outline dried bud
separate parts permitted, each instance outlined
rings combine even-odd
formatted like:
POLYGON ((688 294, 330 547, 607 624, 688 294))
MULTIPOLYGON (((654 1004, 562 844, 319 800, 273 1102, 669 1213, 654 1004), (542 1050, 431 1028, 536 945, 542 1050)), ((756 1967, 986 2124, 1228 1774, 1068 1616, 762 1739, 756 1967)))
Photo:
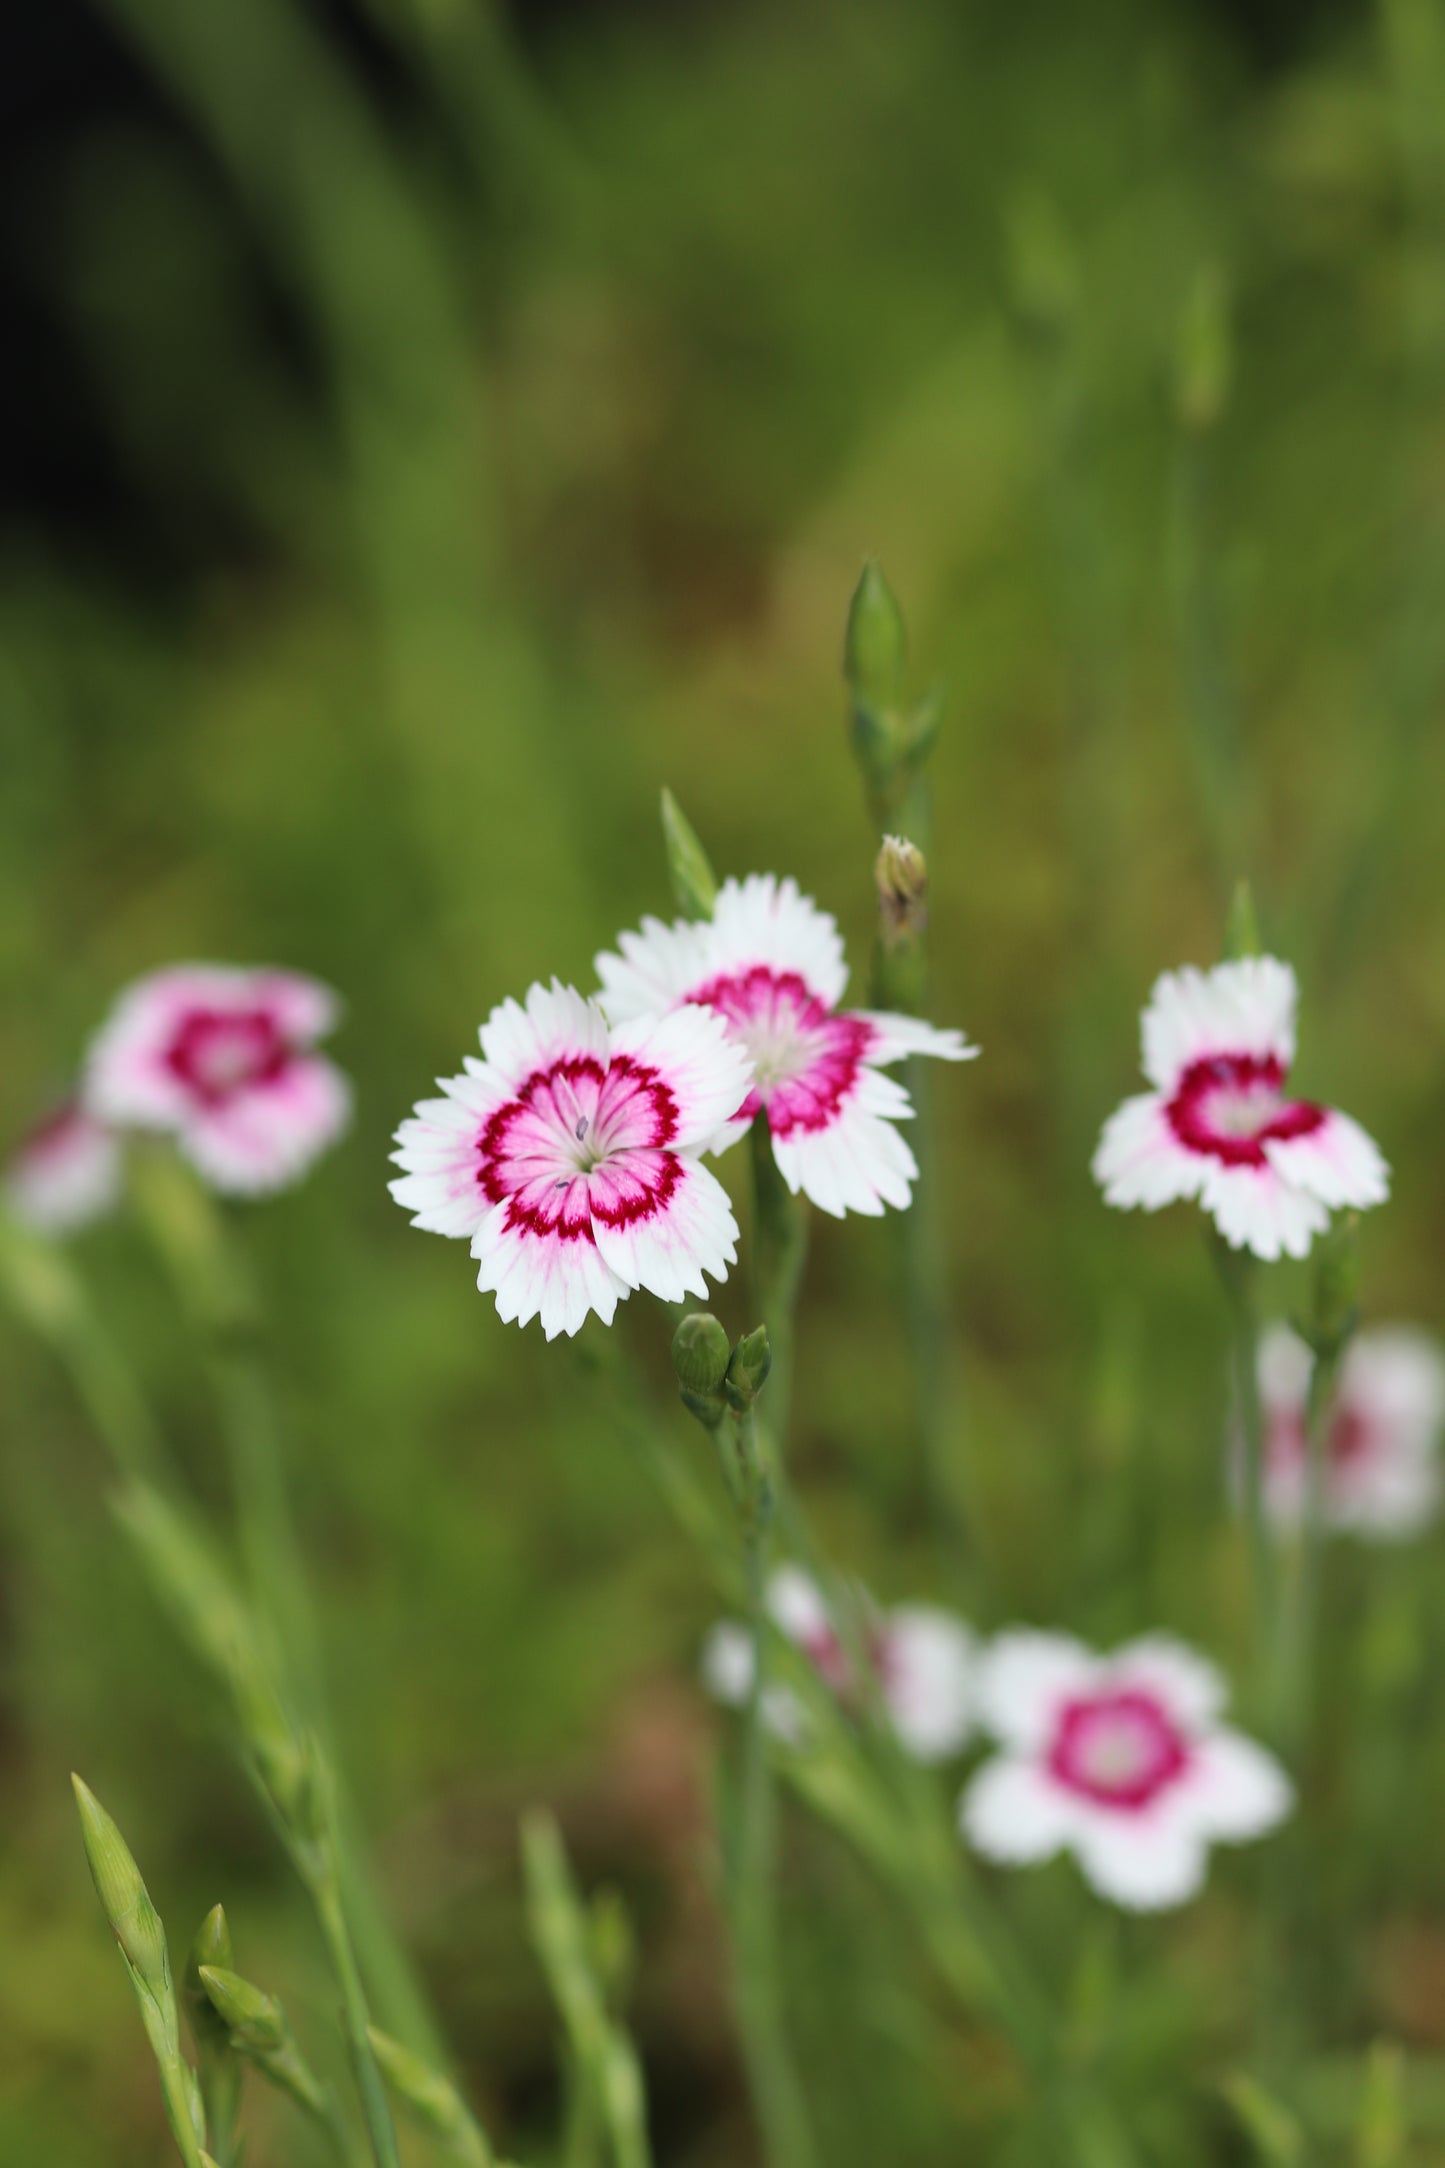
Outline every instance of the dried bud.
POLYGON ((922 851, 904 837, 885 836, 875 864, 875 880, 879 901, 881 931, 885 947, 891 949, 922 934, 927 922, 927 867, 922 851))
POLYGON ((158 2001, 172 1993, 165 1933, 132 1855, 113 1820, 77 1774, 72 1777, 89 1865, 101 1905, 122 1950, 137 1977, 158 2001))
POLYGON ((711 917, 717 895, 717 881, 701 842, 669 790, 663 789, 661 796, 661 817, 670 881, 678 908, 689 918, 704 919, 711 917))

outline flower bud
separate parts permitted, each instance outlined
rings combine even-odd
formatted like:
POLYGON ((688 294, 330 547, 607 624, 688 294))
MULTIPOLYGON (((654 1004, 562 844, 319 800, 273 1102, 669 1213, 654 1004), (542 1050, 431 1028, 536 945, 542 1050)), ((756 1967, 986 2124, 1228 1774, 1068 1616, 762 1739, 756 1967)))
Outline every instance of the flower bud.
POLYGON ((1232 961, 1261 955, 1261 943, 1250 883, 1242 879, 1236 885, 1228 916, 1224 949, 1224 960, 1232 961))
POLYGON ((267 2056, 279 2051, 286 2045, 289 2029, 282 2006, 276 1998, 264 1992, 228 1968, 202 1964, 198 1969, 200 1981, 218 2017, 226 2027, 232 2043, 238 2050, 252 2056, 267 2056))
POLYGON ((884 946, 891 949, 922 934, 927 922, 927 868, 922 852, 906 838, 886 835, 875 863, 875 881, 879 900, 880 922, 884 946))
POLYGON ((1318 1359, 1334 1360, 1353 1333, 1357 1321, 1360 1274, 1357 1213, 1347 1212, 1336 1219, 1314 1248, 1311 1313, 1299 1331, 1318 1359))
POLYGON ((691 1313, 678 1324, 672 1343, 672 1361, 679 1385, 686 1391, 701 1394, 714 1394, 721 1389, 730 1361, 731 1349, 727 1334, 717 1319, 709 1313, 691 1313))
POLYGON ((737 1412, 745 1412, 752 1406, 768 1377, 772 1363, 772 1354, 766 1325, 760 1325, 737 1342, 728 1366, 724 1388, 729 1403, 737 1412))
POLYGON ((157 2000, 170 1996, 171 1986, 165 1933, 134 1860, 117 1827, 84 1782, 73 1773, 72 1782, 81 1819, 83 1839, 94 1883, 107 1919, 124 1954, 137 1977, 157 2000))
POLYGON ((181 1985, 181 1995, 193 2037, 200 2051, 224 2049, 227 2043, 228 2028, 220 2017, 200 1976, 201 1966, 229 1969, 233 1962, 232 1944, 223 1907, 218 1904, 205 1916, 191 1946, 181 1985))
POLYGON ((844 660, 845 674, 857 704, 884 714, 896 709, 902 701, 906 652, 904 624, 899 606, 875 559, 866 561, 851 601, 846 630, 844 660))
POLYGON ((702 844, 670 791, 664 788, 661 795, 661 817, 670 881, 678 908, 689 918, 706 919, 712 915, 717 893, 717 881, 702 844))

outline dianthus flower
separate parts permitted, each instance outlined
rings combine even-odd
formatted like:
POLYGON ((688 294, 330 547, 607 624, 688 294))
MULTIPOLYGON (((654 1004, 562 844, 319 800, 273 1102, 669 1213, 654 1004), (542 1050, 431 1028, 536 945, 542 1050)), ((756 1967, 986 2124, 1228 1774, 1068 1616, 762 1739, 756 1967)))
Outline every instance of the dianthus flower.
MULTIPOLYGON (((1360 1333, 1350 1343, 1339 1369, 1324 1438, 1321 1501, 1323 1525, 1368 1539, 1390 1541, 1415 1535, 1435 1517, 1441 1500, 1440 1439, 1445 1422, 1445 1356, 1428 1334, 1406 1327, 1381 1327, 1360 1333)), ((1304 1516, 1308 1484, 1306 1403, 1312 1364, 1309 1348, 1284 1325, 1274 1325, 1261 1338, 1258 1371, 1264 1434, 1264 1493, 1267 1512, 1277 1527, 1298 1528, 1304 1516)))
POLYGON ((1388 1169, 1376 1145, 1356 1122, 1338 1111, 1287 1094, 1286 1085, 1295 1050, 1296 979, 1291 967, 1269 956, 1226 962, 1204 973, 1191 967, 1159 977, 1142 1020, 1143 1069, 1154 1090, 1129 1099, 1109 1118, 1092 1166, 1109 1204, 1154 1210, 1182 1198, 1198 1198, 1228 1243, 1270 1261, 1284 1254, 1303 1258, 1336 1208, 1373 1206, 1388 1195, 1388 1169))
POLYGON ((347 1078, 314 1046, 335 1024, 339 1004, 331 991, 311 978, 281 970, 181 964, 140 979, 122 995, 89 1054, 84 1095, 90 1112, 109 1124, 166 1131, 214 1190, 233 1195, 272 1192, 296 1180, 346 1127, 352 1102, 347 1078))
POLYGON ((1129 1910, 1157 1910, 1180 1904, 1202 1888, 1210 1842, 1256 1838, 1280 1822, 1292 1802, 1289 1784, 1275 1760, 1251 1740, 1219 1723, 1225 1686, 1213 1667, 1188 1649, 1162 1636, 1145 1637, 1102 1657, 1063 1635, 1015 1630, 999 1636, 983 1657, 979 1687, 980 1718, 1005 1749, 972 1777, 960 1804, 960 1828, 978 1851, 1002 1863, 1034 1863, 1070 1849, 1096 1892, 1129 1910))
MULTIPOLYGON (((870 1616, 865 1628, 866 1650, 897 1737, 905 1749, 920 1762, 931 1763, 950 1759, 963 1745, 971 1729, 975 1662, 973 1638, 968 1629, 948 1612, 925 1605, 903 1605, 870 1616)), ((846 1705, 856 1701, 858 1689, 850 1659, 821 1591, 802 1569, 786 1565, 771 1575, 767 1605, 774 1624, 806 1657, 826 1686, 846 1705)), ((740 1624, 726 1621, 713 1629, 704 1648, 703 1679, 712 1693, 727 1704, 742 1705, 751 1693, 754 1671, 752 1634, 740 1624)), ((764 1718, 777 1735, 796 1743, 805 1735, 805 1715, 799 1699, 786 1684, 776 1680, 764 1688, 764 1718)))
POLYGON ((112 1210, 119 1198, 121 1181, 121 1149, 113 1131, 90 1116, 75 1098, 56 1107, 19 1142, 5 1167, 3 1186, 5 1201, 15 1217, 38 1233, 59 1235, 71 1232, 112 1210))
POLYGON ((839 1009, 848 975, 837 925, 788 879, 756 875, 722 884, 711 920, 664 923, 650 917, 596 959, 604 1008, 614 1021, 663 1012, 687 1001, 717 1012, 754 1065, 754 1086, 738 1116, 712 1143, 716 1151, 735 1141, 760 1114, 768 1124, 774 1157, 788 1187, 838 1218, 850 1211, 873 1215, 908 1204, 918 1165, 895 1124, 913 1115, 907 1091, 883 1070, 915 1052, 959 1062, 978 1053, 956 1030, 939 1030, 910 1016, 839 1009))
POLYGON ((609 1324, 619 1301, 641 1287, 669 1302, 706 1294, 704 1272, 721 1281, 736 1258, 737 1225, 724 1189, 697 1159, 706 1142, 736 1113, 750 1089, 751 1067, 714 1014, 694 1006, 611 1030, 599 1005, 555 981, 494 1009, 480 1033, 483 1061, 465 1057, 463 1075, 438 1080, 444 1098, 420 1102, 397 1132, 394 1160, 405 1172, 389 1186, 418 1227, 470 1241, 481 1290, 494 1293, 499 1316, 523 1324, 539 1316, 545 1337, 576 1333, 591 1311, 609 1324))

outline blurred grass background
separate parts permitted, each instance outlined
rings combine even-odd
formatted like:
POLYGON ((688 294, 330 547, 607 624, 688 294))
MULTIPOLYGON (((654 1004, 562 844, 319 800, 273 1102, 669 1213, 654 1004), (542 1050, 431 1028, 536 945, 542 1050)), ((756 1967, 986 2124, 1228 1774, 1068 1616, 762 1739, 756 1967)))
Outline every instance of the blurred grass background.
MULTIPOLYGON (((797 1467, 837 1553, 887 1597, 932 1592, 990 1626, 1021 1617, 1108 1641, 1160 1623, 1200 1640, 1249 1688, 1242 1560, 1219 1511, 1222 1322, 1194 1220, 1107 1215, 1087 1175, 1099 1122, 1135 1079, 1136 1011, 1159 968, 1216 955, 1231 881, 1252 873, 1267 936, 1302 972, 1302 1084, 1350 1108, 1386 1146, 1398 1193, 1364 1233, 1369 1312, 1443 1324, 1445 1007, 1445 23, 1434 0, 1231 21, 1200 6, 727 5, 488 14, 483 3, 112 0, 85 30, 116 91, 12 140, 7 260, 46 340, 7 422, 21 448, 0 561, 0 1121, 14 1134, 69 1072, 116 988, 172 957, 286 961, 343 989, 356 1130, 302 1191, 249 1214, 343 1736, 391 1900, 494 2130, 540 2163, 554 2111, 552 2024, 521 1920, 514 1819, 525 1801, 556 1803, 585 1877, 622 1886, 641 1936, 636 2015, 662 2162, 722 2168, 754 2157, 731 2041, 706 1813, 718 1726, 692 1681, 712 1603, 701 1571, 569 1350, 498 1324, 459 1247, 413 1234, 384 1191, 389 1133, 499 998, 553 972, 588 984, 592 952, 665 897, 657 786, 674 788, 723 870, 786 869, 841 918, 860 983, 871 936, 871 840, 847 749, 838 653, 862 557, 878 553, 907 609, 918 678, 947 677, 932 856, 937 1015, 983 1043, 978 1067, 938 1079, 939 1164, 965 1407, 952 1458, 972 1537, 962 1580, 936 1558, 921 1514, 891 1231, 859 1220, 817 1229, 800 1342, 797 1467), (1204 280, 1225 294, 1234 363, 1217 423, 1180 421, 1180 344, 1204 280)), ((105 1465, 53 1365, 4 1324, 0 1378, 0 2160, 77 2167, 165 2157, 154 2079, 87 1878, 63 1778, 79 1766, 128 1833, 177 1942, 224 1897, 244 1972, 325 2013, 303 1911, 237 1772, 206 1687, 176 1652, 107 1519, 105 1465)), ((1322 2057, 1389 2035, 1411 2050, 1426 2161, 1444 2090, 1440 1539, 1403 1555, 1341 1555, 1308 1843, 1316 1944, 1300 1953, 1322 2057)), ((788 1853, 787 1968, 829 2163, 994 2161, 1010 2080, 988 2035, 961 2028, 863 1874, 832 1840, 794 1830, 788 1853)), ((1141 2141, 1161 2163, 1247 2158, 1214 2086, 1238 2056, 1250 1865, 1224 1860, 1205 1902, 1168 1923, 1109 1930, 1066 1868, 1011 1881, 1005 1894, 1079 2024, 1113 2027, 1141 2141)), ((225 1501, 205 1386, 151 1260, 122 1223, 82 1248, 201 1492, 225 1501)), ((639 1299, 624 1323, 666 1406, 664 1318, 639 1299)), ((256 2100, 256 2159, 308 2161, 307 2137, 256 2100)), ((1321 2066, 1321 2116, 1349 2083, 1321 2066)))

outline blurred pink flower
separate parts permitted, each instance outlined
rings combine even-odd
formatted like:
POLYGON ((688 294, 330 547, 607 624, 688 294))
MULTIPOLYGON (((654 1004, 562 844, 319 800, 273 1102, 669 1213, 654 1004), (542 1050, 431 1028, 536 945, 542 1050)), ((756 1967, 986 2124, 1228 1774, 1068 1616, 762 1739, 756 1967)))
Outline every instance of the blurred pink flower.
POLYGON ((768 1122, 776 1162, 789 1188, 832 1215, 881 1214, 886 1205, 907 1207, 918 1166, 895 1125, 913 1114, 908 1093, 882 1070, 914 1052, 961 1061, 978 1053, 956 1030, 938 1030, 909 1016, 840 1010, 847 974, 838 927, 789 879, 754 875, 723 883, 710 921, 662 923, 652 917, 596 958, 604 1008, 614 1021, 665 1011, 682 1002, 703 1003, 720 1015, 754 1064, 754 1088, 737 1116, 710 1144, 715 1152, 736 1141, 760 1112, 768 1122))
MULTIPOLYGON (((904 1605, 873 1615, 867 1631, 868 1655, 899 1741, 920 1762, 949 1760, 963 1745, 973 1725, 974 1637, 951 1613, 925 1605, 904 1605)), ((845 1648, 820 1590, 808 1575, 793 1565, 775 1571, 768 1588, 769 1612, 780 1631, 801 1650, 826 1685, 845 1703, 856 1697, 856 1684, 845 1648)), ((751 1692, 754 1671, 752 1633, 740 1623, 724 1622, 713 1629, 703 1650, 703 1679, 716 1698, 738 1706, 751 1692)), ((764 1717, 776 1734, 797 1744, 805 1734, 805 1714, 799 1698, 781 1681, 766 1685, 764 1717)))
POLYGON ((1272 957, 1226 962, 1205 973, 1191 967, 1159 977, 1142 1020, 1143 1070, 1155 1090, 1129 1099, 1109 1118, 1092 1168, 1109 1204, 1153 1210, 1182 1198, 1198 1198, 1230 1245, 1271 1261, 1284 1254, 1303 1258, 1337 1207, 1372 1207, 1388 1195, 1388 1169, 1376 1145, 1358 1124, 1340 1112, 1288 1096, 1285 1086, 1295 1049, 1296 980, 1292 968, 1272 957))
POLYGON ((599 1005, 555 981, 494 1009, 480 1033, 483 1061, 465 1058, 463 1075, 439 1080, 444 1098, 421 1102, 397 1131, 394 1160, 405 1172, 389 1188, 422 1229, 470 1240, 481 1290, 495 1293, 498 1315, 523 1324, 538 1315, 546 1338, 576 1333, 591 1311, 609 1324, 619 1301, 640 1287, 669 1302, 706 1294, 704 1272, 721 1281, 736 1258, 737 1226, 726 1193, 696 1155, 736 1112, 750 1090, 751 1067, 714 1014, 694 1006, 611 1030, 599 1005))
POLYGON ((981 1854, 1010 1865, 1039 1862, 1072 1850, 1093 1889, 1122 1907, 1143 1911, 1177 1906, 1202 1888, 1210 1842, 1244 1840, 1264 1834, 1284 1817, 1293 1801, 1288 1780, 1273 1758, 1252 1741, 1218 1722, 1226 1691, 1212 1665, 1166 1636, 1146 1636, 1103 1658, 1063 1635, 1019 1630, 1001 1634, 984 1655, 979 1686, 980 1718, 1004 1748, 969 1781, 960 1804, 961 1831, 981 1854))
MULTIPOLYGON (((1326 1527, 1375 1540, 1399 1540, 1421 1531, 1438 1513, 1441 1496, 1440 1438, 1445 1422, 1445 1355, 1430 1336, 1408 1327, 1384 1327, 1362 1332, 1351 1341, 1340 1368, 1326 1431, 1321 1512, 1326 1527)), ((1307 1486, 1306 1402, 1312 1363, 1309 1348, 1284 1325, 1274 1325, 1261 1339, 1258 1370, 1265 1435, 1265 1504, 1271 1519, 1279 1527, 1294 1528, 1303 1521, 1307 1486)))
POLYGON ((59 1235, 72 1232, 114 1209, 122 1187, 120 1143, 110 1129, 90 1116, 76 1098, 60 1104, 22 1139, 10 1156, 3 1178, 4 1199, 15 1217, 38 1233, 59 1235))
POLYGON ((337 998, 319 982, 284 970, 180 964, 144 977, 124 993, 90 1049, 84 1093, 90 1111, 109 1124, 167 1131, 213 1189, 228 1194, 262 1194, 293 1183, 346 1127, 352 1102, 347 1079, 313 1045, 335 1026, 337 998))

